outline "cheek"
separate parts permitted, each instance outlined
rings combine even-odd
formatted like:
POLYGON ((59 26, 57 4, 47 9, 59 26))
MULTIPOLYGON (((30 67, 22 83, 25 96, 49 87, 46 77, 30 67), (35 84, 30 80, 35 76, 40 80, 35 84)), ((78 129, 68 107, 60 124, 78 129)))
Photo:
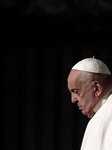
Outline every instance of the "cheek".
POLYGON ((87 106, 88 108, 88 103, 89 101, 87 98, 83 98, 82 103, 83 110, 84 108, 85 110, 87 106))
POLYGON ((81 101, 82 105, 85 109, 89 107, 89 105, 91 105, 94 101, 94 94, 91 92, 90 92, 83 94, 81 97, 81 101))
POLYGON ((94 96, 90 95, 90 98, 89 96, 85 99, 84 100, 83 106, 85 111, 88 113, 91 113, 89 112, 93 111, 95 104, 95 100, 94 96))

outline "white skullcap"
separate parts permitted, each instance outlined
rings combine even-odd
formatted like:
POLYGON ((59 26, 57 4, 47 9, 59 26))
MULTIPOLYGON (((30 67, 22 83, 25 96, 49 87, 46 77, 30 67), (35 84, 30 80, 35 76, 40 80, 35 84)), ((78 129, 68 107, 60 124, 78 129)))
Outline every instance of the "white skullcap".
POLYGON ((95 73, 97 73, 111 75, 111 73, 105 63, 98 59, 92 58, 88 58, 84 59, 80 61, 71 68, 74 69, 84 71, 95 73))

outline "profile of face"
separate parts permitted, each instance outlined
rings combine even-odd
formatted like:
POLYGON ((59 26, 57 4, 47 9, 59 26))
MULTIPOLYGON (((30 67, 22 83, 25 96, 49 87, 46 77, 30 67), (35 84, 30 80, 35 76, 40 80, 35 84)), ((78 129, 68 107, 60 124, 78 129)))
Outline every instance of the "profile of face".
POLYGON ((81 71, 76 70, 72 69, 68 77, 68 88, 71 94, 71 102, 73 103, 77 103, 77 105, 82 112, 82 114, 86 115, 89 119, 90 118, 94 115, 94 111, 93 110, 97 103, 98 97, 96 96, 97 90, 94 84, 92 83, 94 82, 90 82, 88 81, 83 83, 81 79, 81 71))

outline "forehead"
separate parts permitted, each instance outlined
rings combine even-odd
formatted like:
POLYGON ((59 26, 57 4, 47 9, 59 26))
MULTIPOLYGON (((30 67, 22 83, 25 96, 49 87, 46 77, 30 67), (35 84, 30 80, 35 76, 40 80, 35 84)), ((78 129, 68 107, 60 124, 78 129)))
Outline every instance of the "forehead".
POLYGON ((68 79, 68 88, 71 89, 76 87, 76 86, 80 85, 80 81, 81 71, 80 71, 73 69, 72 69, 69 74, 68 79))

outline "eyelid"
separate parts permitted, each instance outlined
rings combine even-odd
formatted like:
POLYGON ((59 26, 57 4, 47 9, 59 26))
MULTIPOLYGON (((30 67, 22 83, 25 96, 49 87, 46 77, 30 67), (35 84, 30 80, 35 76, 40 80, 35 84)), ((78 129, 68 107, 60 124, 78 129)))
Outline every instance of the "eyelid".
POLYGON ((79 90, 78 89, 74 89, 70 91, 73 91, 71 92, 78 94, 79 92, 79 90))

